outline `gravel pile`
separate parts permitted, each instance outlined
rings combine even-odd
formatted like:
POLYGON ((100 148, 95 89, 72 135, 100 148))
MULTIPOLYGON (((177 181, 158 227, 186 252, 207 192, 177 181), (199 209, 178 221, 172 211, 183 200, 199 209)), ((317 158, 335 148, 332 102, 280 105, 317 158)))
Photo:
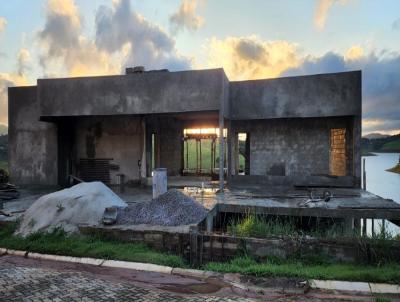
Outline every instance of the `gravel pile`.
POLYGON ((172 226, 185 225, 197 223, 206 217, 207 211, 202 205, 180 191, 173 189, 148 202, 138 203, 119 210, 117 218, 117 224, 142 224, 159 225, 172 226))

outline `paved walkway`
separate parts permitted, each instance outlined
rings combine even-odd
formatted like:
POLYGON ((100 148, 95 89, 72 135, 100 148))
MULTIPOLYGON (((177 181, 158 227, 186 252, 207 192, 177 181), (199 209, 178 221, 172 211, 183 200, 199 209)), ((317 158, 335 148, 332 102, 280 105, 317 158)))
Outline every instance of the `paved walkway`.
POLYGON ((300 301, 374 301, 374 297, 361 296, 355 293, 351 294, 330 293, 314 291, 306 294, 294 295, 283 294, 274 292, 267 292, 262 295, 258 295, 233 289, 220 280, 210 280, 205 282, 194 279, 177 276, 135 271, 125 269, 105 268, 87 265, 50 261, 35 260, 12 256, 0 256, 0 301, 121 301, 161 301, 165 302, 180 301, 196 302, 211 301, 215 302, 236 301, 273 301, 277 302, 300 301))

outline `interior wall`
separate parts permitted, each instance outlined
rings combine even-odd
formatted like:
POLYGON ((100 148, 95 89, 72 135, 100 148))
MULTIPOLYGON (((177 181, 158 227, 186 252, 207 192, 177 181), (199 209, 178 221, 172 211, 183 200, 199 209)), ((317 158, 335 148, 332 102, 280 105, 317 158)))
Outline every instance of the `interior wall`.
MULTIPOLYGON (((142 160, 143 146, 143 137, 144 133, 141 118, 137 117, 127 116, 123 117, 119 116, 110 116, 108 117, 99 117, 81 118, 77 120, 75 137, 76 155, 76 160, 78 163, 80 158, 112 158, 112 163, 119 166, 119 170, 111 171, 111 183, 114 184, 117 182, 117 174, 125 174, 125 182, 136 181, 140 180, 139 173, 138 160, 142 160)), ((142 169, 146 168, 142 165, 142 169)))
MULTIPOLYGON (((237 121, 233 122, 232 129, 234 133, 241 132, 248 132, 250 135, 250 175, 271 176, 299 176, 300 178, 307 176, 330 175, 330 139, 331 129, 335 128, 345 128, 350 129, 353 121, 351 117, 342 117, 340 118, 318 118, 296 119, 279 119, 248 121, 237 121)), ((353 143, 350 135, 346 141, 348 154, 352 149, 353 143)), ((347 175, 353 175, 352 169, 347 169, 347 175)), ((353 157, 349 154, 346 161, 352 161, 353 157)), ((351 162, 346 165, 351 168, 351 162)))

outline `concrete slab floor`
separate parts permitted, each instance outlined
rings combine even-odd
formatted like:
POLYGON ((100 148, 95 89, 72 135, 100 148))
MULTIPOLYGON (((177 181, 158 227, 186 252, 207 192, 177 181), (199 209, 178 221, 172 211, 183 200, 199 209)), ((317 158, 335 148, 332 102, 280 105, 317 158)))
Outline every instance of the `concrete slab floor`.
MULTIPOLYGON (((382 212, 383 216, 378 218, 386 218, 384 213, 389 212, 400 219, 400 204, 388 199, 384 199, 369 192, 360 189, 340 188, 321 188, 315 189, 317 196, 322 195, 323 190, 329 190, 333 196, 329 202, 317 202, 311 203, 306 207, 302 205, 310 196, 309 190, 284 187, 270 187, 254 186, 246 188, 234 188, 226 189, 223 194, 218 193, 217 188, 209 183, 204 188, 196 186, 187 186, 178 188, 202 204, 209 210, 213 209, 217 204, 226 209, 232 207, 251 207, 287 210, 292 210, 300 209, 303 211, 310 209, 334 210, 338 211, 369 210, 376 213, 382 212)), ((3 203, 3 209, 8 212, 14 213, 23 212, 36 200, 41 196, 58 190, 54 187, 23 187, 19 189, 20 193, 20 197, 3 203)), ((130 203, 150 201, 152 198, 152 191, 151 187, 133 186, 126 185, 122 188, 115 186, 109 187, 126 202, 130 203)))

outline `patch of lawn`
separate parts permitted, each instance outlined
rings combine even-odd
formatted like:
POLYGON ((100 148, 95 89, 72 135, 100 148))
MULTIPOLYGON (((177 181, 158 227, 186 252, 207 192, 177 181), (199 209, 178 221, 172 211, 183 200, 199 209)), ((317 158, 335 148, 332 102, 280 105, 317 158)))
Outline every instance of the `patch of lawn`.
POLYGON ((77 235, 68 235, 60 230, 49 233, 37 233, 24 238, 12 235, 15 229, 15 225, 10 225, 0 229, 0 247, 19 250, 24 250, 32 252, 81 257, 86 257, 108 259, 150 263, 175 267, 187 267, 185 261, 179 256, 166 253, 158 252, 142 244, 126 243, 108 240, 100 237, 89 237, 77 235))
POLYGON ((5 169, 3 170, 8 171, 8 162, 6 161, 0 160, 0 169, 5 169))
POLYGON ((260 277, 283 277, 309 279, 339 280, 369 282, 386 283, 400 283, 400 264, 389 264, 381 266, 374 266, 350 264, 332 264, 316 265, 308 264, 292 261, 270 261, 259 263, 247 257, 238 257, 229 262, 224 263, 216 262, 212 262, 205 265, 203 269, 225 273, 238 273, 260 277))

